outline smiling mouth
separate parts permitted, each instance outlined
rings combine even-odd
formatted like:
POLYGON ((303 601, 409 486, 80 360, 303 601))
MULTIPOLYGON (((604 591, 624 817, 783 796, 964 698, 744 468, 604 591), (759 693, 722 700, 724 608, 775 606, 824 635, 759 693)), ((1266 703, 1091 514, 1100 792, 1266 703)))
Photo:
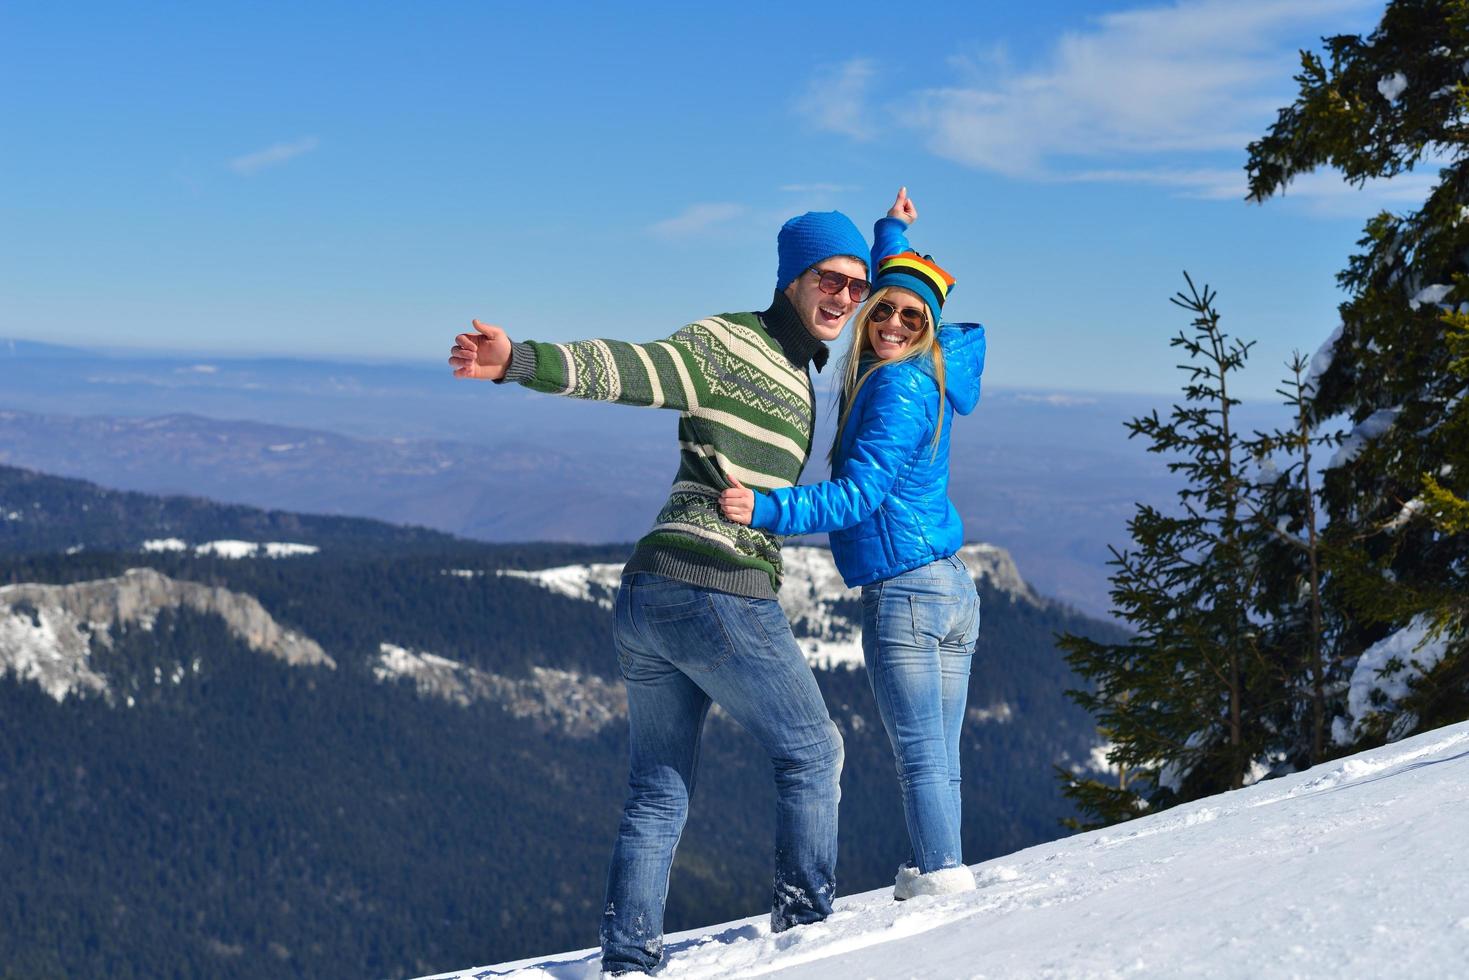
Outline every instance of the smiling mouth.
POLYGON ((892 345, 900 346, 906 343, 907 337, 884 332, 879 332, 879 337, 885 342, 892 345))
POLYGON ((829 320, 838 320, 845 316, 845 311, 841 310, 833 310, 822 306, 817 308, 821 314, 829 320))

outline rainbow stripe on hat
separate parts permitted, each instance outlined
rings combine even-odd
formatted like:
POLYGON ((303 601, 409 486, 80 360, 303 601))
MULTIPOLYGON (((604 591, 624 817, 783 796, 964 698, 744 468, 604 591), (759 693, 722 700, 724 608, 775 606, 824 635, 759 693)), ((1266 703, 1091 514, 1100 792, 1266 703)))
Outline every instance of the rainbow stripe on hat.
POLYGON ((913 251, 906 251, 880 259, 877 274, 873 281, 874 291, 890 285, 910 290, 923 299, 928 306, 931 322, 936 325, 940 322, 940 316, 943 305, 956 280, 932 260, 931 256, 920 255, 913 251))

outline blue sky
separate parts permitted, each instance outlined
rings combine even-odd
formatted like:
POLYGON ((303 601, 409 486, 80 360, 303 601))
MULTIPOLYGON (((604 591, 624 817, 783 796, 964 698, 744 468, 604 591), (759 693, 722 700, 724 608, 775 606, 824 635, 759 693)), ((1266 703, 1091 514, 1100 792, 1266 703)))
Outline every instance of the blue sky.
POLYGON ((1435 177, 1430 171, 1357 192, 1330 174, 1312 175, 1264 206, 1243 203, 1245 147, 1293 97, 1297 50, 1328 34, 1371 30, 1383 4, 1341 0, 1126 3, 1035 2, 1030 4, 822 5, 561 4, 4 4, 0 16, 0 335, 76 345, 437 361, 473 315, 503 325, 516 337, 652 339, 709 313, 764 307, 774 282, 776 229, 785 217, 809 208, 846 210, 866 232, 905 183, 922 212, 912 237, 959 278, 948 312, 988 325, 992 385, 1170 393, 1180 381, 1167 340, 1187 319, 1167 302, 1186 270, 1218 289, 1227 329, 1259 342, 1241 393, 1268 397, 1292 347, 1312 352, 1335 326, 1336 278, 1372 212, 1416 207, 1435 177))

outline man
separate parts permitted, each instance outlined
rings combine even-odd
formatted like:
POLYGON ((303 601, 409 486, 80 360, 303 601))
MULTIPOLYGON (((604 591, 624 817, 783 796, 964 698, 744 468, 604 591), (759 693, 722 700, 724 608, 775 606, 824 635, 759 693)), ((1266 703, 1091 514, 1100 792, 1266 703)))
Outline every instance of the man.
POLYGON ((867 294, 867 244, 854 224, 840 212, 810 212, 786 222, 778 236, 779 264, 775 296, 764 312, 719 315, 687 325, 666 340, 645 344, 597 340, 560 344, 512 342, 503 329, 473 321, 474 332, 459 335, 449 357, 455 376, 520 383, 537 391, 679 411, 680 465, 667 502, 625 566, 616 606, 615 640, 629 701, 630 759, 629 791, 610 868, 600 933, 605 973, 651 972, 662 957, 662 924, 669 872, 694 786, 702 724, 713 701, 757 738, 770 757, 778 793, 772 930, 823 920, 830 913, 835 886, 841 739, 776 598, 781 576, 780 542, 773 535, 722 519, 717 500, 731 480, 763 490, 795 485, 811 451, 815 398, 808 365, 821 369, 833 341, 867 294))

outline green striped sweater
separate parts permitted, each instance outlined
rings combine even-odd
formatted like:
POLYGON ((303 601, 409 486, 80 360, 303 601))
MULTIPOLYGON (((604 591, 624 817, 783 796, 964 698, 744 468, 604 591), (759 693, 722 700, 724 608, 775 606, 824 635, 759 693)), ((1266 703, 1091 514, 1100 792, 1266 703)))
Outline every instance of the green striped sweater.
POLYGON ((730 474, 751 489, 766 490, 795 485, 810 455, 813 425, 813 391, 807 367, 813 359, 820 369, 827 349, 810 335, 783 294, 777 293, 772 307, 763 313, 723 314, 689 324, 665 340, 640 345, 607 339, 558 344, 527 342, 515 343, 506 379, 542 392, 629 405, 669 408, 679 411, 680 464, 669 495, 651 530, 638 544, 624 571, 650 571, 697 585, 759 598, 774 598, 781 579, 780 539, 770 533, 727 521, 719 514, 718 497, 730 474))

